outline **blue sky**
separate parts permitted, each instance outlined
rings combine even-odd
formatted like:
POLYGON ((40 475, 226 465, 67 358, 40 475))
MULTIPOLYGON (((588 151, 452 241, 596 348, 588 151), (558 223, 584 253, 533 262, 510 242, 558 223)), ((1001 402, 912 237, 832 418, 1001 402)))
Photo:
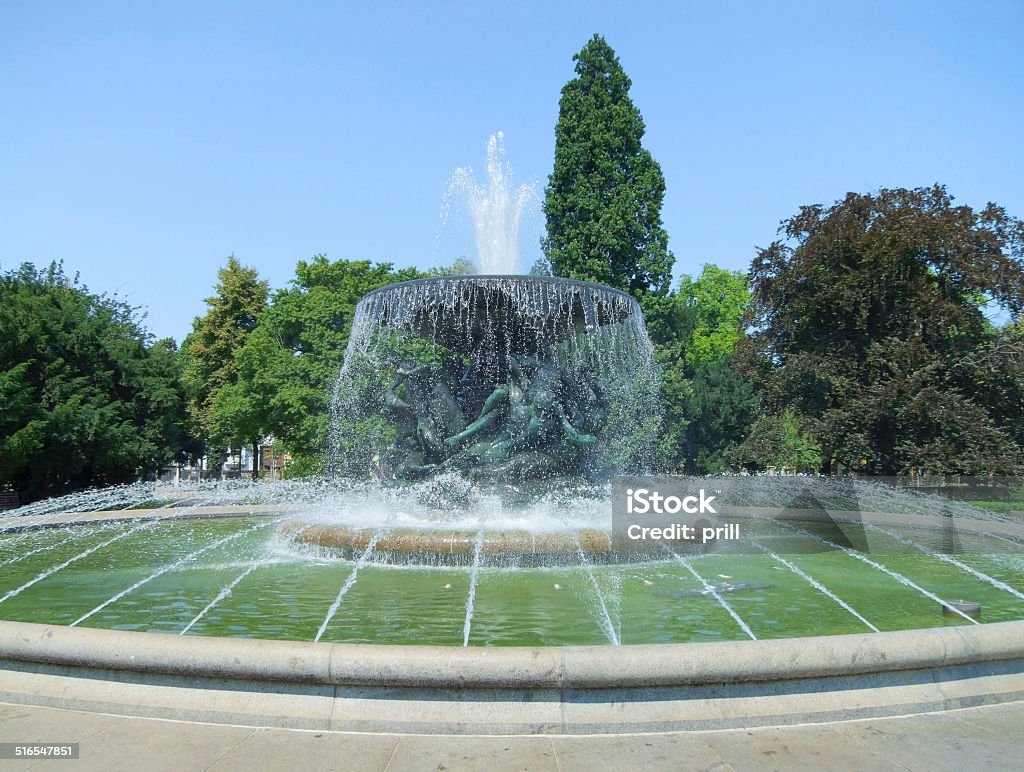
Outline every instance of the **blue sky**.
MULTIPOLYGON (((231 253, 280 288, 293 276, 296 261, 322 252, 332 259, 368 259, 424 267, 448 263, 471 249, 468 228, 456 221, 440 227, 441 201, 454 168, 469 165, 482 172, 487 137, 501 129, 516 182, 544 185, 551 170, 560 89, 573 75, 572 57, 596 31, 606 37, 633 82, 631 96, 647 122, 645 145, 662 166, 668 187, 662 215, 679 274, 697 272, 706 261, 745 271, 756 250, 774 240, 778 224, 804 204, 829 203, 849 192, 944 183, 960 202, 977 207, 991 200, 1024 217, 1024 3, 1012 2, 527 2, 88 3, 5 0, 0 6, 0 270, 58 259, 94 291, 115 294, 145 310, 150 331, 182 341, 231 253)), ((538 255, 539 215, 521 236, 527 266, 538 255)))

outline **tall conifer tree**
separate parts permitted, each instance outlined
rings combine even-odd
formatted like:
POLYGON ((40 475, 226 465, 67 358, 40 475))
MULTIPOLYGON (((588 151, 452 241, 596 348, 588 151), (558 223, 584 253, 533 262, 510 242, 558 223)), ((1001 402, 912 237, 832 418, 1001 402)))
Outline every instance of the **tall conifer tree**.
POLYGON ((674 259, 668 249, 667 236, 661 221, 661 208, 666 185, 659 165, 641 145, 645 129, 643 119, 629 97, 630 82, 612 48, 597 34, 574 56, 576 76, 562 90, 556 134, 554 170, 549 178, 544 205, 548 232, 542 247, 555 275, 599 282, 637 294, 668 294, 674 259))

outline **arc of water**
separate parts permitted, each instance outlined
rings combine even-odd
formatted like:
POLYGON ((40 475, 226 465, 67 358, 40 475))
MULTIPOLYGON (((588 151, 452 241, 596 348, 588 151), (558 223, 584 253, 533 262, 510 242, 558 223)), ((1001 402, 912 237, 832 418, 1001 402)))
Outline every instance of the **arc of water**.
POLYGON ((22 532, 5 533, 1 534, 2 538, 0 542, 0 547, 7 549, 13 548, 37 532, 35 529, 29 529, 22 532))
POLYGON ((179 635, 184 635, 210 611, 219 603, 230 595, 233 589, 261 563, 259 562, 254 562, 218 593, 216 597, 185 626, 179 633, 179 635))
POLYGON ((467 597, 465 618, 463 632, 463 646, 468 647, 472 620, 474 611, 474 604, 484 541, 484 532, 482 528, 477 533, 474 552, 474 559, 471 572, 470 589, 467 597))
POLYGON ((829 540, 798 527, 779 521, 773 521, 779 525, 826 544, 833 548, 838 549, 849 556, 861 561, 894 578, 901 583, 912 588, 974 624, 979 624, 978 620, 973 618, 935 594, 917 584, 906 576, 868 558, 853 550, 834 543, 829 540))
POLYGON ((813 587, 827 596, 875 632, 880 632, 880 630, 851 606, 814 578, 800 568, 763 545, 754 538, 753 543, 760 549, 785 566, 794 573, 810 583, 813 587))
POLYGON ((1024 542, 1017 539, 1012 538, 996 533, 988 532, 985 534, 987 538, 995 539, 1012 545, 1018 548, 1024 547, 1024 542))
POLYGON ((1024 601, 1024 594, 1008 584, 988 575, 969 565, 940 552, 933 551, 910 539, 868 522, 867 526, 871 529, 884 534, 895 540, 912 547, 931 557, 941 560, 1003 591, 1010 593, 1019 599, 1024 601))
POLYGON ((249 533, 274 524, 280 521, 275 521, 271 523, 262 523, 236 533, 217 540, 160 569, 122 591, 116 594, 73 622, 70 627, 76 626, 118 600, 147 583, 170 571, 176 570, 187 563, 225 543, 229 542, 249 533))
MULTIPOLYGON (((95 530, 91 530, 84 533, 74 533, 67 537, 52 544, 46 545, 26 552, 16 557, 5 560, 0 563, 0 568, 18 562, 34 555, 54 549, 72 541, 84 538, 96 532, 95 530)), ((101 527, 98 531, 107 530, 109 527, 101 527)))
POLYGON ((89 548, 58 565, 45 570, 19 587, 8 592, 0 598, 0 604, 15 596, 37 583, 78 561, 111 544, 123 538, 153 526, 158 522, 173 516, 171 513, 166 516, 147 521, 128 530, 122 532, 108 540, 89 548))
POLYGON ((154 485, 147 483, 135 483, 98 490, 90 490, 44 500, 25 505, 5 514, 5 517, 25 518, 33 522, 37 522, 49 515, 56 513, 86 512, 111 509, 115 507, 127 508, 152 496, 154 485))
POLYGON ((325 618, 315 636, 314 642, 318 642, 321 638, 331 620, 338 610, 344 597, 355 583, 358 573, 372 555, 380 538, 386 533, 386 529, 382 527, 375 532, 341 588, 335 600, 329 609, 325 618))
POLYGON ((581 564, 594 590, 600 608, 601 616, 598 620, 610 643, 617 646, 621 644, 620 636, 615 628, 602 592, 593 572, 592 567, 583 550, 577 532, 573 530, 573 536, 581 564))
POLYGON ((724 598, 718 593, 714 586, 710 583, 694 569, 688 560, 674 551, 666 545, 662 546, 685 568, 700 582, 706 592, 714 597, 718 603, 722 606, 752 640, 757 640, 756 636, 749 626, 724 598))

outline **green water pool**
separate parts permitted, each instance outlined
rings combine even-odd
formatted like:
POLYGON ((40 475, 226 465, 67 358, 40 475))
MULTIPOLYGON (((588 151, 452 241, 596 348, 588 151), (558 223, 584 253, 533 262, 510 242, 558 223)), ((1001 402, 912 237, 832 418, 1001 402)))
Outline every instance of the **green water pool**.
POLYGON ((484 559, 477 568, 380 565, 372 560, 361 564, 300 549, 278 536, 270 519, 239 517, 97 524, 6 533, 0 537, 0 619, 175 634, 301 640, 369 643, 505 646, 686 642, 872 632, 975 623, 970 619, 948 613, 929 593, 944 599, 968 599, 982 603, 980 623, 1024 619, 1024 557, 1006 550, 985 552, 983 543, 954 559, 975 572, 927 554, 903 551, 870 555, 871 560, 902 577, 904 581, 839 550, 784 554, 784 561, 769 554, 706 555, 632 563, 531 568, 493 567, 484 559))

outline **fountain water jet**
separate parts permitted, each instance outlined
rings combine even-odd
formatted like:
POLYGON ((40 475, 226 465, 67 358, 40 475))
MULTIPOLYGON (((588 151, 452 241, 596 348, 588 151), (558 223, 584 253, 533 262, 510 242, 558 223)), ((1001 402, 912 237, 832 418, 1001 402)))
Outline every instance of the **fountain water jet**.
POLYGON ((454 172, 444 199, 442 210, 443 221, 447 221, 454 201, 460 198, 465 202, 472 223, 476 253, 475 266, 479 274, 511 275, 520 273, 519 232, 524 216, 540 203, 534 186, 523 184, 513 189, 511 181, 511 170, 505 159, 504 136, 502 131, 490 136, 487 144, 486 183, 477 182, 472 167, 460 167, 454 172))

